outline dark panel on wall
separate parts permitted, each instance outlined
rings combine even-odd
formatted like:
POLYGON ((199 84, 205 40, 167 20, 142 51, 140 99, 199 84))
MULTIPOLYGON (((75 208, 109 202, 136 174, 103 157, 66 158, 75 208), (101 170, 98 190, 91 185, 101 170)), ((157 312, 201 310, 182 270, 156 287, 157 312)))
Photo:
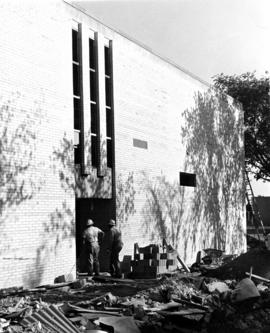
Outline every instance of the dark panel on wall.
POLYGON ((187 173, 183 172, 180 172, 180 185, 183 186, 196 187, 196 174, 187 173))
POLYGON ((134 138, 133 141, 133 146, 136 147, 144 149, 148 149, 148 142, 146 141, 141 140, 137 139, 134 138))

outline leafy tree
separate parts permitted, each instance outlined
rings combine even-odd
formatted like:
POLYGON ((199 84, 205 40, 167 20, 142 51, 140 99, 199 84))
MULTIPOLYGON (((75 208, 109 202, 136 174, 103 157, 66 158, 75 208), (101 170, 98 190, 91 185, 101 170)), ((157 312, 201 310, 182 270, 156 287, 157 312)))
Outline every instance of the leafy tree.
POLYGON ((246 166, 248 171, 254 174, 255 179, 261 179, 265 181, 270 181, 270 106, 269 83, 269 77, 264 76, 260 78, 255 77, 255 72, 249 72, 239 75, 228 75, 220 74, 213 77, 215 87, 219 89, 223 92, 231 96, 241 103, 244 111, 245 131, 245 152, 246 166))

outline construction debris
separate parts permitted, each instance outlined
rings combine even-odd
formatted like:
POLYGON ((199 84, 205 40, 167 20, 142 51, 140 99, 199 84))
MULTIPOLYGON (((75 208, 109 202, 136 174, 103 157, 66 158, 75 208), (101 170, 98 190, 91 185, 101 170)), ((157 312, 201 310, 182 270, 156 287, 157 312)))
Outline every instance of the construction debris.
POLYGON ((221 294, 224 293, 228 292, 229 291, 229 287, 228 286, 225 282, 219 281, 213 281, 215 282, 211 282, 208 286, 207 284, 207 287, 210 293, 212 293, 216 291, 221 294))
POLYGON ((109 331, 113 331, 115 333, 140 333, 140 329, 138 327, 135 323, 134 319, 131 317, 123 317, 119 318, 111 317, 103 317, 98 320, 95 322, 99 325, 104 329, 109 329, 109 331))
POLYGON ((270 251, 263 249, 259 248, 255 248, 239 256, 233 260, 225 264, 206 271, 204 275, 215 277, 221 279, 242 279, 246 277, 246 272, 249 272, 251 267, 253 267, 253 272, 251 273, 270 280, 270 251))
MULTIPOLYGON (((117 279, 107 276, 91 277, 83 276, 77 280, 69 282, 65 276, 57 278, 55 284, 44 285, 39 288, 30 289, 18 288, 11 288, 0 290, 0 332, 33 332, 46 333, 89 332, 146 333, 201 332, 207 333, 228 332, 258 333, 270 331, 270 286, 267 272, 268 262, 264 263, 264 267, 260 269, 256 261, 259 255, 262 264, 262 258, 268 258, 269 253, 264 249, 256 249, 233 260, 233 256, 228 260, 224 253, 210 249, 202 250, 196 261, 196 270, 190 273, 185 270, 182 265, 170 276, 167 263, 165 274, 154 274, 156 278, 150 278, 149 269, 143 279, 117 279), (243 258, 248 260, 243 264, 243 258), (262 277, 258 272, 264 273, 262 277), (203 260, 207 255, 208 259, 203 260)), ((133 261, 162 261, 177 260, 177 252, 151 245, 143 248, 137 248, 133 261), (172 254, 175 258, 170 260, 168 254, 172 254)), ((134 272, 132 267, 138 267, 130 264, 130 273, 134 272)), ((130 258, 124 262, 131 262, 130 258)))
POLYGON ((45 308, 32 314, 31 316, 27 316, 22 320, 21 325, 27 327, 32 324, 35 323, 39 323, 53 332, 64 333, 80 333, 80 332, 64 315, 55 305, 51 305, 51 306, 45 308))
POLYGON ((232 302, 237 303, 245 301, 253 298, 257 298, 260 297, 260 294, 256 286, 252 280, 248 278, 245 278, 238 283, 232 293, 232 298, 231 296, 232 302))

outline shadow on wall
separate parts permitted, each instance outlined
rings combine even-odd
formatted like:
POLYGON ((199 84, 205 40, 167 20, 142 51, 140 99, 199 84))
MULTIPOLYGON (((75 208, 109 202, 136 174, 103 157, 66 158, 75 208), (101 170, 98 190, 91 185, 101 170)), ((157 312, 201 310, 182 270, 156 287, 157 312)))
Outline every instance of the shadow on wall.
POLYGON ((192 214, 185 226, 184 234, 185 244, 191 240, 193 249, 200 236, 204 247, 210 247, 225 250, 227 243, 230 243, 230 252, 233 253, 244 247, 243 230, 242 231, 244 200, 244 184, 243 180, 244 168, 244 158, 243 137, 244 125, 242 112, 236 113, 236 105, 228 100, 226 95, 211 90, 203 94, 197 93, 194 99, 195 103, 194 107, 184 111, 185 125, 182 129, 182 135, 186 145, 186 162, 187 170, 193 170, 197 178, 197 185, 191 209, 192 214))
POLYGON ((35 263, 34 265, 35 269, 25 276, 24 280, 24 284, 31 287, 39 286, 42 281, 44 270, 44 263, 46 262, 46 258, 49 253, 53 252, 56 254, 58 248, 64 240, 70 240, 74 237, 75 233, 75 227, 74 214, 72 209, 68 205, 64 200, 60 208, 56 208, 55 211, 50 214, 50 218, 48 222, 43 224, 43 241, 41 245, 37 248, 36 253, 35 263))
POLYGON ((54 212, 50 214, 50 221, 49 223, 44 225, 44 230, 47 234, 51 234, 54 235, 55 240, 54 251, 56 252, 58 246, 62 244, 60 243, 66 239, 70 239, 74 237, 75 235, 75 227, 74 210, 70 208, 68 204, 65 200, 64 202, 63 200, 61 208, 56 208, 54 212))
POLYGON ((23 278, 23 283, 24 287, 35 287, 40 285, 44 272, 44 263, 46 260, 47 249, 46 248, 46 243, 47 242, 43 241, 42 245, 39 246, 36 251, 36 255, 34 265, 30 267, 29 272, 26 273, 23 278))
MULTIPOLYGON (((60 143, 58 147, 54 149, 53 154, 52 161, 55 172, 58 173, 61 185, 65 192, 66 192, 73 196, 77 193, 79 193, 81 197, 99 197, 106 198, 110 196, 110 185, 109 187, 110 180, 105 170, 105 177, 97 177, 97 173, 96 169, 87 167, 87 175, 81 176, 81 170, 80 166, 74 164, 74 150, 73 141, 70 139, 68 139, 66 133, 60 143)), ((86 140, 86 147, 90 148, 90 143, 86 140)), ((89 160, 87 163, 90 164, 89 160)), ((90 132, 89 135, 90 138, 90 132)))
POLYGON ((134 215, 136 211, 135 208, 134 201, 136 193, 134 185, 134 174, 135 173, 131 172, 127 175, 126 179, 122 174, 118 175, 116 182, 116 220, 119 228, 121 229, 125 224, 128 220, 129 216, 134 215))
MULTIPOLYGON (((54 211, 49 214, 48 222, 44 223, 43 228, 44 238, 43 242, 38 248, 36 252, 36 258, 35 263, 36 271, 26 277, 25 282, 26 285, 35 286, 39 285, 42 280, 42 277, 44 269, 44 261, 47 255, 52 252, 56 253, 59 248, 64 241, 69 240, 71 247, 74 243, 75 231, 75 213, 74 209, 75 199, 75 194, 79 192, 81 197, 96 197, 101 196, 108 197, 110 193, 108 190, 109 186, 104 186, 104 179, 102 180, 97 177, 95 172, 91 169, 89 175, 82 177, 79 165, 75 166, 74 161, 74 150, 73 141, 67 137, 65 132, 63 138, 59 143, 58 147, 54 148, 51 159, 51 163, 55 173, 58 175, 60 184, 64 192, 62 202, 56 207, 54 211), (70 202, 74 203, 71 206, 70 202)), ((89 142, 86 144, 90 147, 89 142)))
POLYGON ((72 240, 75 235, 75 223, 74 200, 76 186, 75 177, 75 168, 74 159, 73 142, 66 137, 66 133, 65 132, 63 138, 60 142, 58 147, 53 149, 51 161, 54 171, 58 174, 60 186, 63 188, 63 198, 61 203, 58 203, 54 211, 49 214, 48 222, 44 223, 44 231, 51 239, 49 251, 52 251, 56 254, 58 248, 64 240, 70 240, 70 246, 72 246, 72 240), (68 198, 70 198, 74 204, 70 205, 68 198))
POLYGON ((24 278, 24 285, 31 287, 39 286, 42 281, 44 270, 44 264, 48 255, 53 252, 56 254, 58 248, 64 240, 71 239, 75 234, 75 228, 74 209, 68 204, 66 199, 69 195, 74 196, 75 186, 75 178, 74 173, 75 169, 73 159, 73 142, 67 139, 65 134, 63 139, 60 143, 58 148, 54 148, 51 158, 51 164, 54 170, 58 174, 61 186, 66 194, 65 196, 63 193, 63 201, 48 215, 47 222, 43 223, 42 242, 36 251, 35 263, 34 264, 35 269, 26 274, 24 278))
POLYGON ((67 138, 66 133, 64 133, 64 137, 59 143, 58 147, 53 150, 51 159, 54 171, 58 174, 61 186, 65 192, 69 193, 70 195, 74 195, 76 187, 75 178, 74 150, 73 141, 67 138))
MULTIPOLYGON (((18 207, 22 204, 33 199, 41 189, 44 183, 44 178, 41 171, 44 167, 43 162, 35 160, 38 147, 42 139, 38 134, 39 130, 44 114, 38 102, 32 102, 31 108, 27 102, 28 107, 24 110, 25 101, 27 97, 17 92, 11 95, 9 99, 0 98, 0 152, 1 156, 0 163, 0 215, 1 243, 0 254, 8 253, 13 249, 18 247, 18 244, 13 244, 11 237, 16 227, 17 219, 12 226, 13 229, 9 229, 10 221, 14 220, 14 208, 18 207)), ((30 269, 40 269, 39 275, 42 276, 43 272, 43 263, 40 259, 40 255, 42 248, 37 250, 37 256, 35 262, 35 267, 30 269)), ((28 280, 31 279, 30 273, 23 277, 25 284, 28 284, 28 280)), ((23 258, 24 253, 22 253, 23 260, 28 258, 23 258)))
POLYGON ((149 234, 152 241, 160 241, 165 238, 173 247, 177 249, 181 228, 183 210, 184 188, 179 186, 179 182, 170 183, 164 175, 151 179, 144 173, 142 172, 144 188, 146 192, 146 202, 143 209, 144 225, 146 233, 149 234))
POLYGON ((171 184, 164 175, 151 180, 145 174, 143 178, 147 197, 143 211, 146 231, 150 233, 152 240, 165 238, 176 248, 180 246, 185 258, 198 248, 212 247, 228 251, 228 243, 231 254, 244 248, 244 241, 242 225, 243 221, 244 194, 243 171, 244 162, 243 137, 243 114, 235 112, 235 105, 228 101, 227 97, 209 89, 205 94, 197 93, 194 97, 194 107, 183 111, 183 121, 184 125, 181 129, 183 141, 186 147, 186 154, 184 158, 184 170, 178 170, 196 174, 197 184, 191 195, 187 193, 186 187, 180 186, 178 181, 171 184))
MULTIPOLYGON (((37 103, 34 103, 31 113, 22 109, 23 99, 19 93, 14 93, 11 98, 7 100, 0 98, 0 152, 1 156, 0 163, 0 217, 1 237, 6 240, 6 234, 4 230, 6 222, 9 220, 9 214, 12 208, 18 206, 22 203, 31 199, 40 189, 42 185, 41 179, 37 178, 37 171, 40 166, 36 164, 34 157, 37 145, 37 134, 38 128, 37 124, 38 114, 41 115, 40 109, 37 103)), ((7 243, 5 247, 1 247, 0 252, 6 251, 11 246, 7 243)))

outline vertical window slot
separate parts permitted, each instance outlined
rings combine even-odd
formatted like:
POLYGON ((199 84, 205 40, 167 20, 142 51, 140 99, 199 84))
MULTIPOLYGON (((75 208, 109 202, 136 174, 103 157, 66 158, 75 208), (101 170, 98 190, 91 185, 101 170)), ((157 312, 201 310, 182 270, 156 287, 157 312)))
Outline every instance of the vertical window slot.
POLYGON ((110 108, 106 108, 106 133, 107 137, 112 137, 112 113, 110 108))
POLYGON ((97 66, 97 46, 95 40, 89 38, 89 64, 90 96, 90 101, 91 123, 91 158, 93 167, 98 167, 98 156, 99 158, 98 149, 99 118, 98 109, 98 104, 97 106, 98 98, 98 89, 97 66))
POLYGON ((113 153, 112 152, 112 140, 111 138, 107 138, 107 165, 110 169, 111 168, 113 167, 112 158, 113 154, 112 156, 113 153))
POLYGON ((107 166, 110 168, 114 167, 113 166, 113 144, 112 140, 113 134, 113 121, 112 98, 112 68, 111 49, 105 45, 104 50, 104 55, 105 61, 104 65, 105 75, 105 92, 106 114, 106 133, 107 141, 106 139, 107 145, 107 166))
POLYGON ((91 103, 90 108, 91 106, 91 133, 96 134, 97 134, 98 122, 97 111, 97 107, 95 103, 91 103))
POLYGON ((72 55, 73 77, 73 103, 74 125, 73 123, 74 129, 74 139, 76 135, 76 139, 74 141, 74 163, 79 165, 82 161, 81 142, 81 129, 82 131, 81 114, 82 110, 81 99, 82 94, 81 87, 81 74, 80 70, 81 62, 81 57, 80 50, 81 48, 78 31, 72 29, 72 55))
POLYGON ((74 98, 73 97, 74 107, 74 129, 78 130, 79 132, 81 128, 81 119, 80 108, 81 110, 80 105, 80 99, 74 98))
POLYGON ((92 165, 93 167, 97 167, 98 165, 98 153, 97 136, 95 135, 91 135, 91 155, 92 165))
POLYGON ((90 100, 96 102, 97 98, 97 86, 96 73, 97 72, 90 70, 90 100))
POLYGON ((90 38, 89 41, 89 67, 90 69, 94 69, 95 71, 96 67, 96 59, 95 44, 94 40, 90 38))
POLYGON ((72 60, 75 62, 79 62, 78 39, 78 32, 76 30, 72 30, 72 60))
POLYGON ((110 56, 109 52, 109 48, 105 46, 104 50, 105 62, 105 75, 110 76, 111 74, 110 56))

